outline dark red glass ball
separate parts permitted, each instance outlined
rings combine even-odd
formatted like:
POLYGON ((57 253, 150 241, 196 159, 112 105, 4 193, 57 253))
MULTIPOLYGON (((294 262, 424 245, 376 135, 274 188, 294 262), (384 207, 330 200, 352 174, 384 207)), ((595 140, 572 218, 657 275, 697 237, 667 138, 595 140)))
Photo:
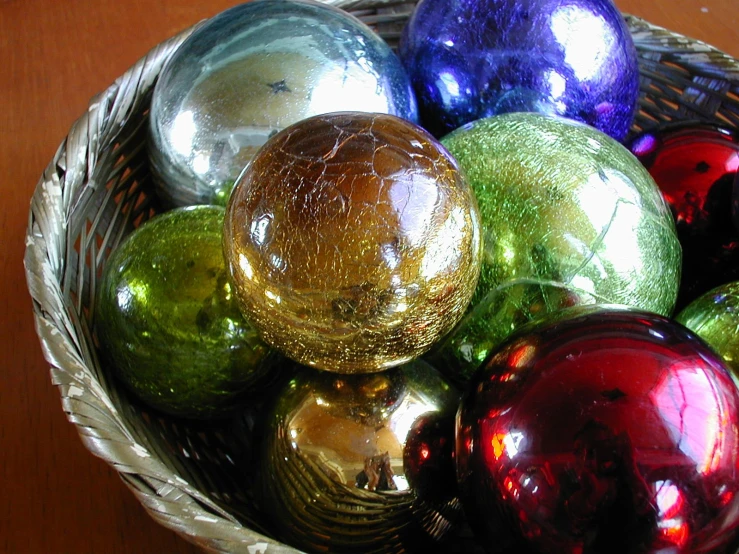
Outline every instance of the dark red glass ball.
POLYGON ((514 336, 486 361, 471 383, 458 412, 456 424, 456 456, 461 499, 470 524, 483 546, 492 553, 529 553, 710 553, 737 552, 739 525, 739 392, 720 358, 684 327, 660 316, 615 308, 580 308, 514 336))
POLYGON ((420 499, 435 500, 456 497, 457 484, 455 477, 454 454, 454 414, 429 413, 422 415, 414 424, 407 435, 403 456, 403 464, 406 476, 410 486, 415 490, 420 499))
POLYGON ((678 301, 678 308, 719 284, 739 279, 739 233, 732 221, 733 197, 733 183, 739 167, 739 136, 735 131, 706 123, 681 122, 643 133, 630 141, 629 148, 644 165, 657 183, 673 213, 684 255, 682 284, 678 301))

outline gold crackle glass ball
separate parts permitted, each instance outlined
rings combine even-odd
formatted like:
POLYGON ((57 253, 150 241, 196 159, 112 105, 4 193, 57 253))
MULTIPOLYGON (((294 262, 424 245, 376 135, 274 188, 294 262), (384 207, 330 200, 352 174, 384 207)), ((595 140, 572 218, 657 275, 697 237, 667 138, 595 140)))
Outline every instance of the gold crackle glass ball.
POLYGON ((224 231, 224 251, 241 310, 257 328, 265 341, 300 363, 340 373, 362 373, 382 370, 418 357, 459 321, 476 287, 481 261, 480 219, 474 194, 446 149, 425 131, 410 122, 390 115, 347 112, 312 117, 285 129, 268 141, 239 178, 228 206, 224 231))

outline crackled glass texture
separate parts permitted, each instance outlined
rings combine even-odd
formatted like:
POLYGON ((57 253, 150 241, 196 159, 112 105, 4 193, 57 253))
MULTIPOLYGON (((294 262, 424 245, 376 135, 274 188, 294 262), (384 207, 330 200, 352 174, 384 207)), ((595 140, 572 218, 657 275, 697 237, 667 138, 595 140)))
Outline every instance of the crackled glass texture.
POLYGON ((639 84, 638 62, 632 37, 612 0, 423 0, 417 6, 404 30, 399 49, 400 58, 407 69, 417 95, 423 125, 438 137, 470 121, 502 113, 517 111, 529 111, 559 115, 585 122, 619 140, 626 136, 637 108, 639 84))
POLYGON ((652 313, 610 308, 575 307, 575 311, 517 333, 488 359, 471 384, 458 412, 456 452, 461 501, 480 542, 490 553, 511 554, 642 554, 735 553, 739 545, 739 393, 722 359, 682 325, 652 313))
POLYGON ((417 361, 379 373, 358 375, 339 375, 303 367, 276 397, 275 406, 270 411, 260 466, 260 498, 280 540, 307 552, 357 553, 362 552, 438 552, 444 539, 461 519, 452 454, 454 438, 454 417, 460 394, 427 363, 417 361))
POLYGON ((725 361, 732 370, 735 378, 739 378, 739 283, 735 281, 718 286, 700 296, 691 302, 675 316, 676 320, 687 327, 708 343, 725 361))
POLYGON ((300 363, 342 373, 370 372, 397 365, 420 355, 459 320, 472 296, 479 273, 481 258, 480 219, 474 194, 447 151, 424 130, 396 116, 356 113, 329 114, 304 120, 273 137, 257 155, 234 189, 227 211, 224 236, 224 248, 240 305, 245 316, 258 328, 265 341, 300 363))
POLYGON ((224 11, 196 29, 171 57, 163 70, 154 90, 150 121, 151 161, 157 180, 157 192, 167 204, 177 206, 208 203, 225 205, 234 182, 259 147, 276 132, 304 118, 323 113, 344 110, 390 113, 413 121, 417 121, 417 107, 408 76, 398 58, 381 38, 356 18, 334 7, 305 0, 255 0, 224 11))
POLYGON ((259 338, 256 330, 241 316, 229 283, 221 244, 225 210, 221 207, 200 206, 174 210, 158 216, 139 227, 115 250, 107 261, 97 291, 96 330, 103 356, 124 384, 149 406, 174 415, 197 418, 225 416, 256 391, 271 371, 273 353, 259 338))
POLYGON ((609 137, 586 125, 552 116, 519 113, 496 116, 467 125, 442 139, 466 174, 478 200, 482 220, 484 250, 481 277, 467 313, 455 330, 433 349, 432 361, 439 369, 466 380, 495 346, 521 324, 563 307, 580 304, 609 303, 629 305, 665 315, 670 314, 675 304, 680 276, 681 253, 672 216, 653 179, 628 150, 609 137))
POLYGON ((733 184, 739 168, 739 135, 730 129, 697 122, 671 124, 640 134, 630 142, 629 148, 647 168, 659 186, 673 213, 684 256, 682 277, 678 300, 678 309, 720 284, 739 279, 739 233, 732 220, 733 184))

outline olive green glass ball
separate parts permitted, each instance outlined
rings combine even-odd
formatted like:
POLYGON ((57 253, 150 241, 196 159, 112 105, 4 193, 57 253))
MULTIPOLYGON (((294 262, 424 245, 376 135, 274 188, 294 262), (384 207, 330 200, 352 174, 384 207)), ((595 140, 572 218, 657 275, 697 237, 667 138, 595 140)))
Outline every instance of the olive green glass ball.
POLYGON ((466 380, 492 349, 521 324, 558 309, 574 305, 599 303, 621 304, 669 316, 674 308, 680 275, 681 251, 672 216, 656 184, 637 159, 618 142, 589 126, 560 118, 531 113, 513 113, 479 120, 451 133, 441 140, 456 159, 476 194, 482 219, 484 252, 480 279, 465 317, 431 354, 436 364, 466 380))
POLYGON ((95 326, 102 354, 125 385, 144 402, 159 410, 182 417, 205 418, 225 415, 241 401, 270 369, 270 350, 258 337, 255 330, 243 318, 231 294, 221 247, 224 208, 200 206, 174 210, 155 217, 134 231, 113 253, 107 262, 98 289, 95 326))
POLYGON ((720 286, 704 294, 685 307, 675 318, 680 323, 687 327, 712 347, 727 363, 736 379, 739 375, 739 282, 732 282, 720 286))

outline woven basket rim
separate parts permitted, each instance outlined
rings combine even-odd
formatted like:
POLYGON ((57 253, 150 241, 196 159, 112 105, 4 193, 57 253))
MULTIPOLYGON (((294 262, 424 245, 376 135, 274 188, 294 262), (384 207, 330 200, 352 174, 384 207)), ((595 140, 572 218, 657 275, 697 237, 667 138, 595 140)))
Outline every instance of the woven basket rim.
MULTIPOLYGON (((135 434, 111 401, 102 383, 98 382, 87 361, 96 357, 86 339, 75 334, 81 315, 69 309, 69 302, 62 298, 60 277, 64 272, 64 256, 69 229, 69 214, 74 213, 77 196, 85 187, 96 186, 94 170, 103 134, 124 123, 129 112, 138 109, 146 99, 136 95, 122 102, 122 96, 130 91, 147 90, 169 56, 202 21, 155 47, 106 89, 92 98, 86 112, 75 121, 39 180, 30 203, 24 262, 27 284, 32 299, 36 331, 54 384, 58 387, 67 418, 75 425, 86 448, 112 466, 152 516, 160 523, 200 546, 215 551, 262 551, 291 553, 298 551, 242 526, 237 519, 196 488, 188 484, 136 441, 135 434), (77 404, 82 397, 96 409, 114 433, 104 438, 87 420, 77 418, 77 404), (187 514, 187 518, 174 516, 172 511, 187 514)), ((684 55, 710 55, 724 60, 722 71, 728 80, 739 83, 739 61, 704 42, 688 38, 629 14, 624 14, 631 28, 635 41, 650 40, 658 47, 662 36, 676 37, 691 46, 684 55)), ((381 5, 391 7, 402 3, 346 0, 330 0, 325 2, 346 9, 364 9, 381 5)))

